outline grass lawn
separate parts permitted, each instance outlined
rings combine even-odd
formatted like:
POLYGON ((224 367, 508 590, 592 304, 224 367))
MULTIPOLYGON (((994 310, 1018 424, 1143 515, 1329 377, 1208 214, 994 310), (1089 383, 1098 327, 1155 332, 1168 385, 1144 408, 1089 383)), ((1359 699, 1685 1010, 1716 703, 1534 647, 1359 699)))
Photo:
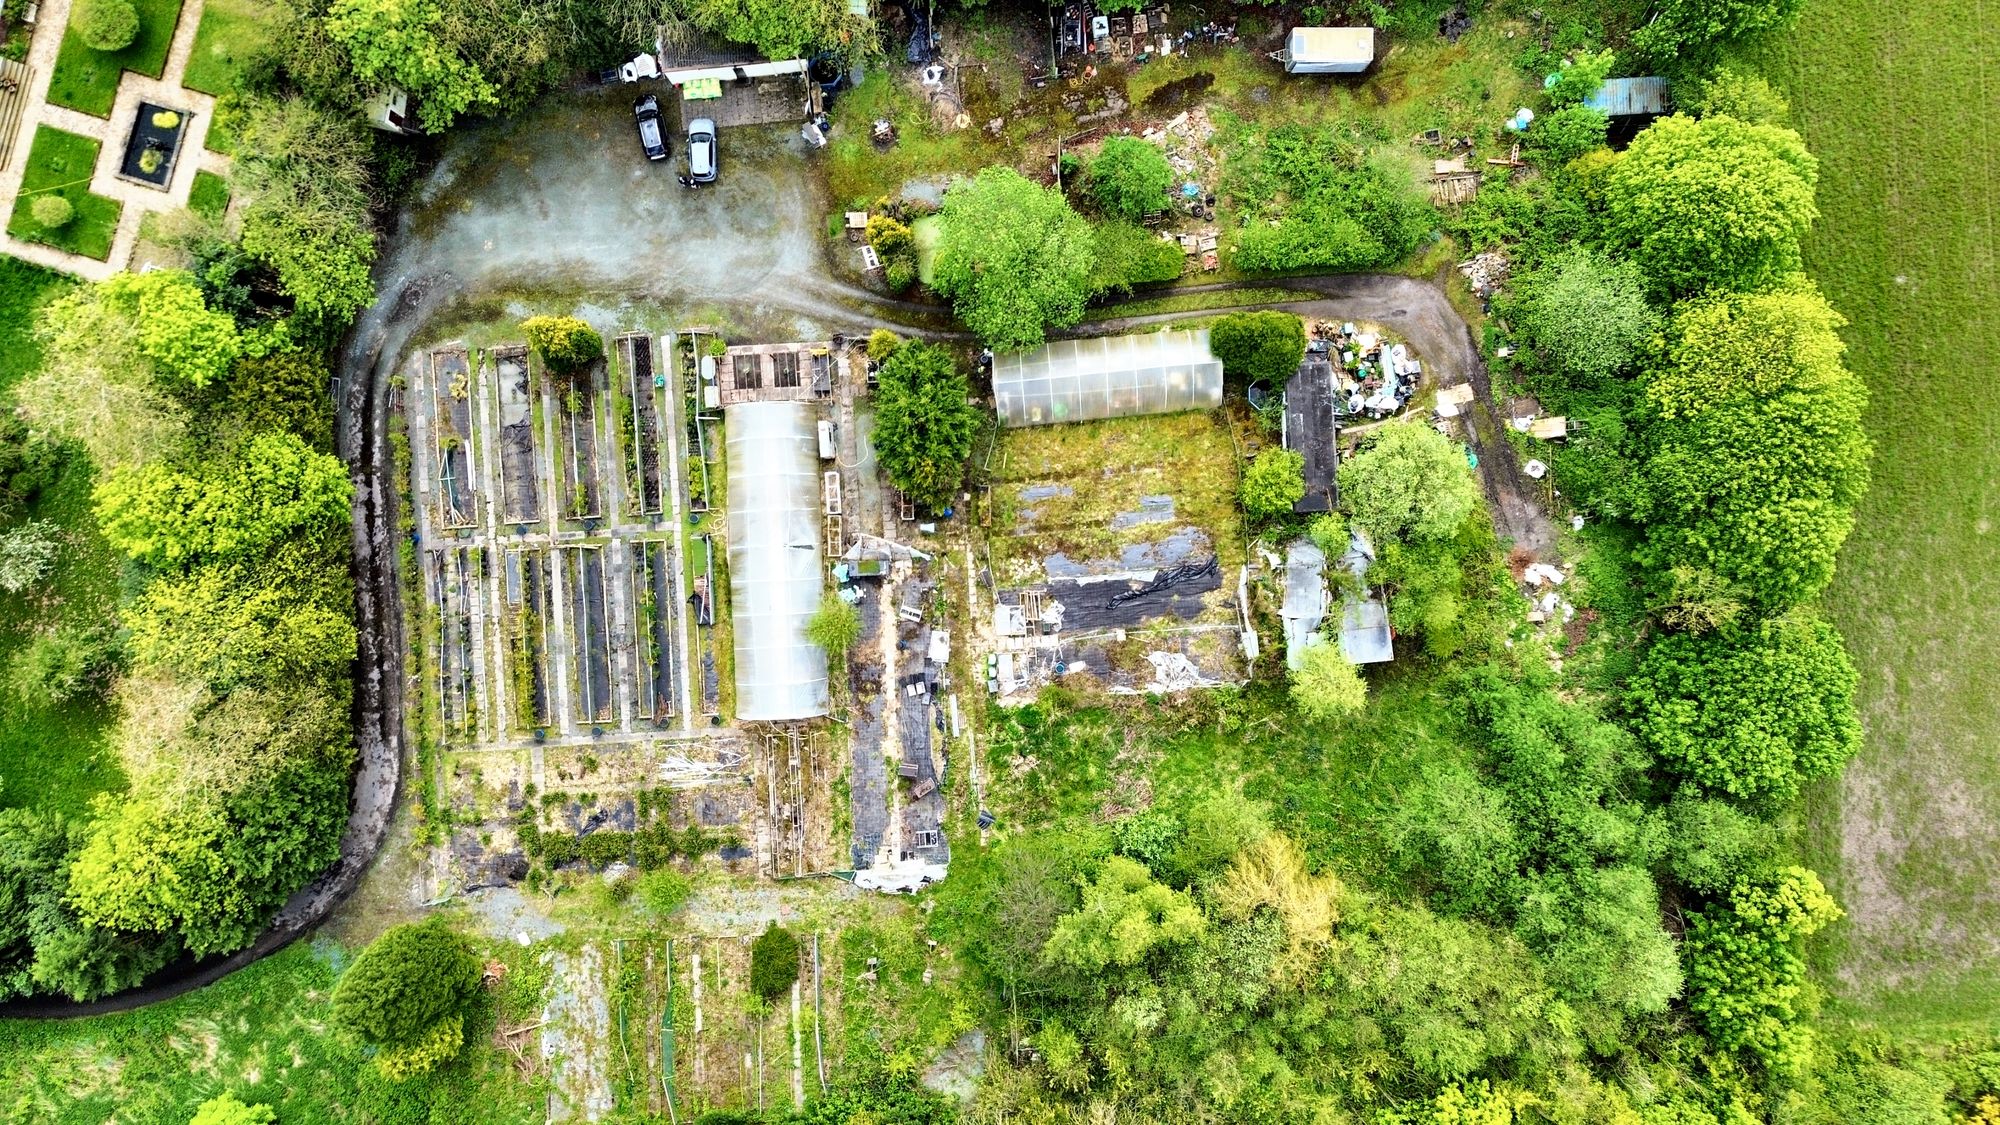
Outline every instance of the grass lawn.
POLYGON ((39 242, 100 260, 107 259, 122 210, 120 201, 89 193, 88 186, 101 148, 97 140, 41 125, 35 133, 22 186, 8 228, 10 234, 27 241, 39 242), (32 199, 39 193, 57 194, 70 201, 75 215, 64 227, 52 230, 36 222, 31 213, 32 199))
POLYGON ((9 1121, 47 1125, 92 1125, 113 1120, 134 1125, 185 1125, 200 1103, 223 1092, 275 1107, 280 1121, 336 1125, 474 1125, 543 1122, 546 1108, 538 1085, 516 1080, 508 1057, 492 1043, 496 1005, 510 1026, 532 1020, 546 976, 528 952, 508 943, 486 952, 507 961, 511 970, 497 997, 468 1021, 468 1044, 459 1057, 432 1076, 392 1083, 329 1027, 331 989, 352 954, 324 939, 299 943, 189 996, 129 1013, 81 1020, 0 1024, 0 1103, 9 1106, 9 1121))
POLYGON ((241 68, 254 53, 269 42, 269 31, 276 15, 266 5, 250 0, 207 0, 183 79, 186 88, 218 96, 230 92, 241 68))
POLYGON ((190 194, 188 206, 197 213, 212 218, 218 218, 225 212, 230 201, 231 194, 227 181, 222 177, 204 170, 196 172, 190 194))
POLYGON ((72 284, 67 276, 15 258, 0 256, 0 339, 8 340, 8 346, 0 351, 0 395, 4 393, 40 365, 40 350, 31 333, 37 309, 47 300, 72 284))
POLYGON ((1989 1019, 2000 1002, 2000 602, 1991 593, 2000 565, 2000 462, 1994 435, 2000 424, 2000 272, 1996 272, 2000 194, 1990 143, 1967 107, 1992 104, 2000 29, 1975 0, 1936 0, 1916 7, 1863 0, 1810 0, 1793 34, 1763 48, 1759 60, 1792 102, 1793 118, 1820 161, 1819 222, 1806 247, 1808 269, 1848 319, 1849 361, 1873 391, 1874 480, 1825 601, 1856 661, 1867 743, 1840 783, 1814 796, 1809 849, 1850 917, 1817 952, 1823 976, 1845 1011, 1914 1028, 1989 1019))
POLYGON ((121 73, 126 69, 154 78, 161 76, 181 7, 181 0, 133 0, 139 17, 139 30, 132 44, 116 52, 102 52, 89 47, 75 30, 74 17, 78 9, 72 7, 72 24, 66 31, 59 50, 48 93, 49 102, 104 118, 111 113, 121 73))

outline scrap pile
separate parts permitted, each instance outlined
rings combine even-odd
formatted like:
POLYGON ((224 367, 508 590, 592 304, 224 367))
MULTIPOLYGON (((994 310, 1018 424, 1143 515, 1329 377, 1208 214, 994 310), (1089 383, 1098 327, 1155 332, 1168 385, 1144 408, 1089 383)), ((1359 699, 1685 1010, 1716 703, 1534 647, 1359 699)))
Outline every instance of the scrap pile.
POLYGON ((1336 391, 1335 410, 1338 415, 1363 415, 1377 420, 1401 412, 1415 391, 1423 374, 1422 364, 1410 352, 1406 344, 1389 340, 1383 333, 1373 329, 1362 331, 1352 321, 1336 326, 1328 322, 1314 322, 1308 353, 1330 355, 1334 361, 1336 391))

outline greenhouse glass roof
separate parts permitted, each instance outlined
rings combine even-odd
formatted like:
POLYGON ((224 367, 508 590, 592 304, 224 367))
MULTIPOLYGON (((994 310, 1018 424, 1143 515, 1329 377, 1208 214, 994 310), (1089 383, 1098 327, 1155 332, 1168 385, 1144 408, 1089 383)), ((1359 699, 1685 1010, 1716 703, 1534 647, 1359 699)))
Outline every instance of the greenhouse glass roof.
POLYGON ((828 712, 827 655, 805 637, 806 625, 822 599, 820 488, 815 408, 809 402, 741 402, 726 408, 728 558, 733 630, 737 718, 753 721, 784 721, 824 715, 828 712))
POLYGON ((1219 407, 1223 396, 1223 368, 1210 349, 1207 329, 1054 341, 1029 351, 996 355, 993 373, 997 410, 1004 425, 1025 426, 1219 407))

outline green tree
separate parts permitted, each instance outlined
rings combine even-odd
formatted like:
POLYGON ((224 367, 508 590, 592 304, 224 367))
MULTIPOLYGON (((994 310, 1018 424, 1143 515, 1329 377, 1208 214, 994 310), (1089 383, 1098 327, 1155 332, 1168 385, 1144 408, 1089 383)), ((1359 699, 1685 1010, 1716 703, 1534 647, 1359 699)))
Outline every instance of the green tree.
POLYGON ((160 463, 113 471, 94 493, 97 514, 108 543, 155 567, 182 565, 197 560, 223 560, 252 557, 294 534, 323 531, 348 520, 354 492, 344 464, 334 455, 316 452, 291 433, 265 433, 253 438, 238 461, 213 467, 199 476, 160 463))
POLYGON ((0 999, 54 991, 75 1000, 90 1000, 131 986, 173 958, 178 948, 169 942, 148 942, 127 933, 86 925, 66 901, 68 866, 87 841, 87 826, 54 812, 35 809, 0 809, 0 999))
POLYGON ((1209 328, 1211 348, 1228 373, 1249 382, 1261 381, 1275 388, 1283 386, 1302 362, 1307 342, 1303 321, 1293 313, 1270 310, 1228 314, 1218 318, 1209 328))
POLYGON ((1090 288, 1093 293, 1130 292, 1135 285, 1178 279, 1183 272, 1185 256, 1178 243, 1161 239, 1145 228, 1126 221, 1108 221, 1094 226, 1095 261, 1090 288))
POLYGON ((1868 486, 1870 444, 1861 426, 1867 390, 1840 362, 1843 346, 1836 331, 1844 322, 1809 285, 1801 283, 1771 293, 1712 297, 1684 304, 1671 322, 1664 359, 1646 379, 1643 398, 1651 413, 1641 443, 1646 455, 1630 491, 1632 516, 1647 529, 1639 559, 1656 577, 1687 566, 1711 572, 1767 612, 1778 612, 1816 595, 1830 579, 1838 551, 1853 523, 1853 507, 1868 486))
POLYGON ((1574 248, 1561 253, 1524 280, 1520 322, 1523 332, 1565 378, 1581 389, 1595 388, 1632 364, 1659 326, 1659 319, 1646 300, 1642 272, 1630 262, 1614 262, 1587 248, 1574 248))
POLYGON ((1389 425, 1377 433, 1366 448, 1343 463, 1337 472, 1342 497, 1353 523, 1380 545, 1397 538, 1442 539, 1455 534, 1477 506, 1479 492, 1462 449, 1426 425, 1389 425))
POLYGON ((934 510, 948 506, 960 485, 979 425, 980 413, 969 401, 970 387, 947 348, 917 340, 900 345, 880 366, 875 401, 874 447, 883 470, 893 483, 914 501, 934 510))
POLYGON ((855 607, 834 593, 828 593, 807 623, 806 632, 807 639, 827 652, 828 656, 838 659, 858 640, 861 630, 861 621, 855 607))
POLYGON ((1799 243, 1818 215, 1814 197, 1819 167, 1795 132, 1778 126, 1748 124, 1728 117, 1692 118, 1680 114, 1656 121, 1636 138, 1604 178, 1606 234, 1615 245, 1626 248, 1656 292, 1679 297, 1710 289, 1747 291, 1767 287, 1799 269, 1799 243))
POLYGON ((30 213, 35 223, 50 231, 66 227, 74 218, 74 208, 68 199, 58 194, 44 193, 36 196, 30 206, 30 213))
POLYGON ((223 378, 244 348, 233 319, 228 314, 207 309, 201 289, 193 275, 183 270, 156 270, 145 273, 118 273, 99 285, 107 302, 127 314, 140 352, 150 361, 157 376, 201 388, 223 378))
POLYGON ((1788 101, 1762 77, 1747 71, 1724 67, 1693 83, 1685 91, 1677 94, 1677 101, 1690 113, 1698 117, 1727 116, 1750 124, 1783 125, 1790 116, 1788 101))
POLYGON ((1610 73, 1616 60, 1616 52, 1607 49, 1597 52, 1579 52, 1575 58, 1560 69, 1555 84, 1548 89, 1547 94, 1552 106, 1567 107, 1583 102, 1596 92, 1610 73))
POLYGON ((1095 256, 1090 227, 1058 193, 1027 180, 1010 168, 996 166, 952 187, 945 195, 934 275, 934 287, 953 301, 957 314, 985 345, 1000 352, 1034 347, 1043 341, 1047 327, 1066 328, 1080 320, 1090 290, 1095 256))
POLYGON ((81 0, 74 18, 77 31, 87 45, 99 51, 114 52, 131 46, 141 28, 135 5, 129 0, 81 0))
POLYGON ((1559 169, 1581 156, 1605 145, 1610 120, 1603 113, 1585 106, 1572 105, 1544 114, 1533 121, 1523 138, 1523 149, 1546 170, 1559 169))
POLYGON ((1240 498, 1245 511, 1254 519, 1263 520, 1290 513, 1293 507, 1305 494, 1304 461, 1303 454, 1272 445, 1261 451, 1244 472, 1240 490, 1240 498))
MULTIPOLYGON (((439 919, 392 928, 371 943, 339 979, 332 996, 332 1023, 366 1043, 388 1050, 410 1050, 433 1046, 441 1028, 457 1027, 462 1043, 463 1020, 478 994, 483 968, 468 939, 452 931, 439 919)), ((461 1043, 451 1043, 452 1054, 461 1043)))
POLYGON ((1687 62, 1710 58, 1718 47, 1755 32, 1769 30, 1789 22, 1798 12, 1804 0, 1664 0, 1653 7, 1654 18, 1634 34, 1634 45, 1656 60, 1687 62))
POLYGON ((1698 895, 1722 896, 1741 878, 1767 870, 1780 848, 1779 828, 1723 800, 1704 798, 1685 790, 1677 794, 1666 808, 1665 867, 1674 880, 1698 895))
POLYGON ((225 1093, 202 1103, 188 1125, 276 1125, 277 1118, 274 1110, 267 1104, 245 1104, 233 1095, 225 1093))
POLYGON ((414 96, 419 119, 426 132, 443 132, 460 115, 472 109, 497 105, 494 88, 477 66, 462 57, 443 31, 444 12, 436 0, 333 0, 323 23, 329 36, 347 51, 357 79, 367 85, 394 84, 414 96))
POLYGON ((236 140, 232 178, 243 194, 241 238, 243 249, 274 269, 284 290, 293 296, 300 311, 340 325, 375 299, 370 273, 376 250, 369 212, 371 143, 367 126, 353 116, 324 109, 302 98, 252 101, 236 140))
POLYGON ((542 316, 527 317, 520 326, 530 346, 544 361, 551 375, 568 384, 587 372, 592 365, 604 357, 604 345, 601 335, 585 321, 573 316, 542 316))
POLYGON ((1088 187, 1090 196, 1107 216, 1135 221, 1149 213, 1167 209, 1174 173, 1158 147, 1140 138, 1128 136, 1114 136, 1104 142, 1097 157, 1089 164, 1088 187))
POLYGON ((263 559, 212 563, 155 579, 126 613, 135 664, 142 670, 162 671, 221 689, 294 680, 320 684, 345 675, 356 654, 357 636, 353 621, 352 585, 343 563, 347 543, 329 536, 318 542, 287 541, 263 559))
POLYGON ((1706 790, 1744 800, 1782 802, 1794 799, 1805 782, 1835 774, 1860 746, 1861 730, 1852 699, 1857 676, 1834 626, 1802 609, 1743 628, 1728 628, 1700 636, 1668 634, 1648 649, 1626 697, 1638 733, 1675 771, 1706 790))
POLYGON ((1290 699, 1297 711, 1310 721, 1324 723, 1358 713, 1367 703, 1367 687, 1355 665, 1347 659, 1336 641, 1327 641, 1305 648, 1300 658, 1299 667, 1291 673, 1290 699))
POLYGON ((1058 920, 1041 955, 1046 963, 1090 974, 1110 967, 1134 967, 1155 949, 1198 938, 1206 926, 1204 916, 1188 895, 1156 882, 1144 866, 1123 856, 1106 857, 1091 881, 1082 890, 1080 908, 1058 920))
POLYGON ((788 993, 798 979, 800 968, 800 944, 795 934, 773 921, 753 942, 751 948, 751 991, 766 1004, 772 1003, 788 993))
POLYGON ((1719 1048, 1745 1051, 1777 1070, 1794 1069, 1798 1060, 1806 969, 1797 943, 1839 918, 1842 913, 1813 871, 1791 866, 1761 877, 1739 879, 1725 902, 1694 913, 1688 918, 1687 945, 1689 1008, 1719 1048))

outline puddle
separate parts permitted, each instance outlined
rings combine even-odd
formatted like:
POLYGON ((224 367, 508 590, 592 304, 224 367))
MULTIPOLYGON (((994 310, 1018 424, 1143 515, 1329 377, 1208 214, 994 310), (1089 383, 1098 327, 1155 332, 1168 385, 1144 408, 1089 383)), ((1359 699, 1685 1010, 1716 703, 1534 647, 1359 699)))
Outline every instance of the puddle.
POLYGON ((1138 511, 1118 513, 1111 518, 1109 526, 1114 530, 1125 530, 1146 524, 1170 522, 1175 518, 1175 503, 1170 495, 1152 495, 1142 497, 1138 511))
POLYGON ((945 191, 951 181, 946 177, 916 178, 905 182, 898 190, 898 194, 905 200, 924 203, 933 206, 941 206, 945 191))

